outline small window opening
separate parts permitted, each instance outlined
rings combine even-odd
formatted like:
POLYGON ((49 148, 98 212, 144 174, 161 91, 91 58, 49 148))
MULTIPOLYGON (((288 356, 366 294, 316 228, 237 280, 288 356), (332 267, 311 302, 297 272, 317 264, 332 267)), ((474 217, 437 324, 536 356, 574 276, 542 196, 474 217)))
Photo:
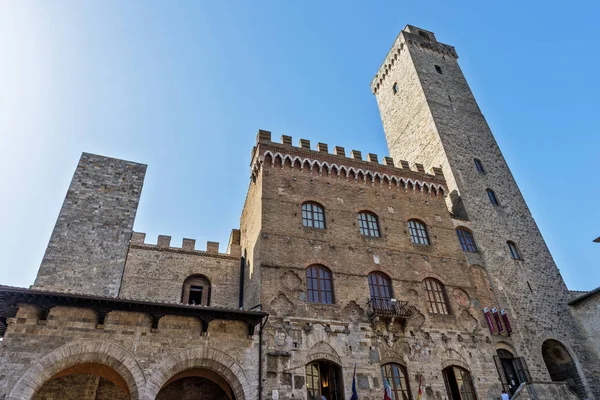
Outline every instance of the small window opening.
POLYGON ((436 71, 440 74, 442 74, 442 69, 439 65, 435 65, 435 67, 436 71))
POLYGON ((418 33, 421 37, 425 37, 423 38, 429 39, 429 35, 426 33, 422 31, 418 31, 418 33))
POLYGON ((393 85, 393 93, 396 94, 397 94, 398 90, 398 85, 399 84, 395 83, 393 85))
POLYGON ((198 305, 202 304, 202 302, 203 286, 192 286, 190 287, 189 298, 189 303, 187 304, 198 305))
POLYGON ((499 204, 499 203, 496 196, 494 191, 490 189, 487 189, 487 193, 490 201, 493 205, 498 206, 499 204))
POLYGON ((515 243, 510 241, 508 241, 507 244, 509 248, 510 253, 512 258, 516 260, 520 260, 522 259, 519 251, 515 243))
POLYGON ((481 161, 477 158, 475 158, 474 161, 476 168, 479 173, 485 173, 485 170, 481 161))

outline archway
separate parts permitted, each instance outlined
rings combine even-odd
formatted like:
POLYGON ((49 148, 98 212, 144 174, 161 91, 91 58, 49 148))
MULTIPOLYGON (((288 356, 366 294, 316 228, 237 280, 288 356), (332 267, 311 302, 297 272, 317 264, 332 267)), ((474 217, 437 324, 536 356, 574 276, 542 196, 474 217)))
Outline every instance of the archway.
MULTIPOLYGON (((222 351, 209 347, 194 347, 177 352, 168 357, 157 362, 153 374, 148 378, 144 399, 157 399, 160 392, 174 382, 186 379, 176 385, 197 385, 204 384, 198 378, 214 382, 226 394, 230 393, 232 400, 245 400, 257 398, 256 385, 249 381, 246 375, 247 371, 252 374, 257 371, 250 368, 241 366, 231 357, 222 351)), ((174 397, 178 400, 182 400, 183 398, 174 397)))
POLYGON ((309 400, 344 400, 344 394, 342 370, 339 365, 328 360, 321 359, 310 362, 305 367, 307 395, 309 400))
MULTIPOLYGON (((133 356, 122 347, 111 342, 98 340, 72 342, 56 349, 32 364, 16 383, 7 398, 11 400, 31 400, 46 383, 56 379, 80 373, 85 374, 91 373, 111 382, 116 386, 124 390, 127 394, 127 399, 136 400, 140 399, 140 391, 145 385, 146 381, 143 371, 133 356)), ((103 386, 111 386, 103 381, 103 386)))
POLYGON ((96 363, 85 363, 72 366, 65 369, 56 374, 43 384, 36 392, 31 400, 128 400, 132 398, 127 384, 121 375, 113 369, 105 365, 96 363))
POLYGON ((173 399, 184 400, 235 400, 233 391, 226 379, 217 373, 213 371, 201 368, 191 368, 175 375, 165 383, 157 395, 156 400, 169 400, 173 399))
POLYGON ((451 400, 478 400, 470 373, 464 368, 454 365, 446 368, 442 371, 447 391, 448 398, 451 400))
POLYGON ((585 388, 579 374, 575 363, 565 346, 553 339, 549 339, 543 342, 542 349, 542 355, 552 381, 565 381, 571 390, 572 390, 581 398, 585 398, 585 388))
POLYGON ((496 365, 498 369, 504 389, 507 389, 511 397, 514 394, 521 383, 514 364, 515 358, 512 352, 508 350, 504 349, 497 349, 496 365))

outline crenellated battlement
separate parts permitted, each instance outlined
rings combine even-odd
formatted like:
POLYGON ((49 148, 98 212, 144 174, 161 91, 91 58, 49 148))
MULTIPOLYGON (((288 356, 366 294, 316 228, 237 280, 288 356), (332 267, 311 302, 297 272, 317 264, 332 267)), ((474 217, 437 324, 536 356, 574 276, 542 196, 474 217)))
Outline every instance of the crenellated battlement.
POLYGON ((459 59, 454 47, 438 42, 434 33, 408 24, 399 34, 371 83, 372 94, 376 94, 388 75, 394 68, 400 54, 404 51, 408 51, 408 46, 421 50, 433 51, 455 59, 459 59))
POLYGON ((424 165, 414 162, 412 169, 408 161, 401 160, 396 163, 391 157, 386 156, 382 158, 383 163, 379 162, 378 154, 368 153, 365 161, 360 150, 351 150, 348 158, 345 148, 340 146, 334 146, 334 153, 329 153, 329 145, 324 143, 318 143, 316 150, 311 149, 310 140, 300 139, 298 146, 293 146, 291 136, 282 135, 280 142, 272 142, 271 137, 271 132, 264 130, 259 130, 257 136, 257 144, 253 149, 251 169, 253 181, 264 163, 274 166, 296 168, 314 173, 367 183, 400 187, 406 189, 425 191, 434 195, 447 193, 445 180, 440 167, 430 167, 430 173, 426 172, 424 165))
MULTIPOLYGON (((130 247, 137 248, 144 248, 162 251, 173 251, 178 252, 191 253, 203 256, 238 258, 241 256, 241 247, 239 243, 229 243, 227 253, 219 253, 219 242, 207 241, 206 250, 200 250, 196 249, 196 239, 183 238, 181 247, 175 247, 171 246, 171 236, 163 235, 159 235, 156 244, 146 243, 146 233, 137 232, 133 232, 130 244, 130 247)), ((232 230, 238 232, 240 230, 232 230)))

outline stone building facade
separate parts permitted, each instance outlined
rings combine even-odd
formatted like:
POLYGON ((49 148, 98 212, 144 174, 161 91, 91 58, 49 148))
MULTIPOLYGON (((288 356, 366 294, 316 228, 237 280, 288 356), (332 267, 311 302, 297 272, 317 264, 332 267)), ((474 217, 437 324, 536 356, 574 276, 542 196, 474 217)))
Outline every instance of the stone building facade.
POLYGON ((387 386, 395 399, 462 400, 498 398, 503 388, 519 399, 600 399, 600 360, 588 337, 595 333, 594 314, 573 302, 540 234, 458 66, 454 48, 438 42, 433 33, 408 25, 399 35, 371 85, 378 102, 392 158, 351 151, 301 139, 296 147, 288 135, 275 142, 268 131, 259 130, 251 161, 251 178, 238 229, 233 229, 224 254, 214 241, 199 251, 191 238, 174 247, 169 236, 159 236, 157 244, 147 244, 145 234, 132 231, 146 168, 141 164, 83 153, 76 170, 34 285, 30 289, 0 286, 0 400, 116 399, 203 400, 350 399, 354 382, 359 399, 381 399, 387 386))

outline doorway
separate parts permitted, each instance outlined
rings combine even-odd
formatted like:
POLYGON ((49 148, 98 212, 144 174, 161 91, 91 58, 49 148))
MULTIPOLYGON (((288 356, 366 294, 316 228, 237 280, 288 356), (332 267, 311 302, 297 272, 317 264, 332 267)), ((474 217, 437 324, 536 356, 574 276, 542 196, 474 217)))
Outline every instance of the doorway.
POLYGON ((574 391, 579 398, 585 398, 585 388, 577 370, 575 363, 567 349, 559 342, 552 339, 547 339, 542 346, 542 355, 552 381, 562 381, 566 382, 570 389, 574 391))
POLYGON ((319 360, 310 363, 306 365, 306 383, 309 400, 321 400, 323 397, 327 400, 343 400, 343 386, 341 368, 337 365, 329 361, 319 360))
POLYGON ((449 400, 477 400, 477 398, 470 374, 468 371, 463 368, 456 366, 451 366, 443 369, 443 374, 449 400))

